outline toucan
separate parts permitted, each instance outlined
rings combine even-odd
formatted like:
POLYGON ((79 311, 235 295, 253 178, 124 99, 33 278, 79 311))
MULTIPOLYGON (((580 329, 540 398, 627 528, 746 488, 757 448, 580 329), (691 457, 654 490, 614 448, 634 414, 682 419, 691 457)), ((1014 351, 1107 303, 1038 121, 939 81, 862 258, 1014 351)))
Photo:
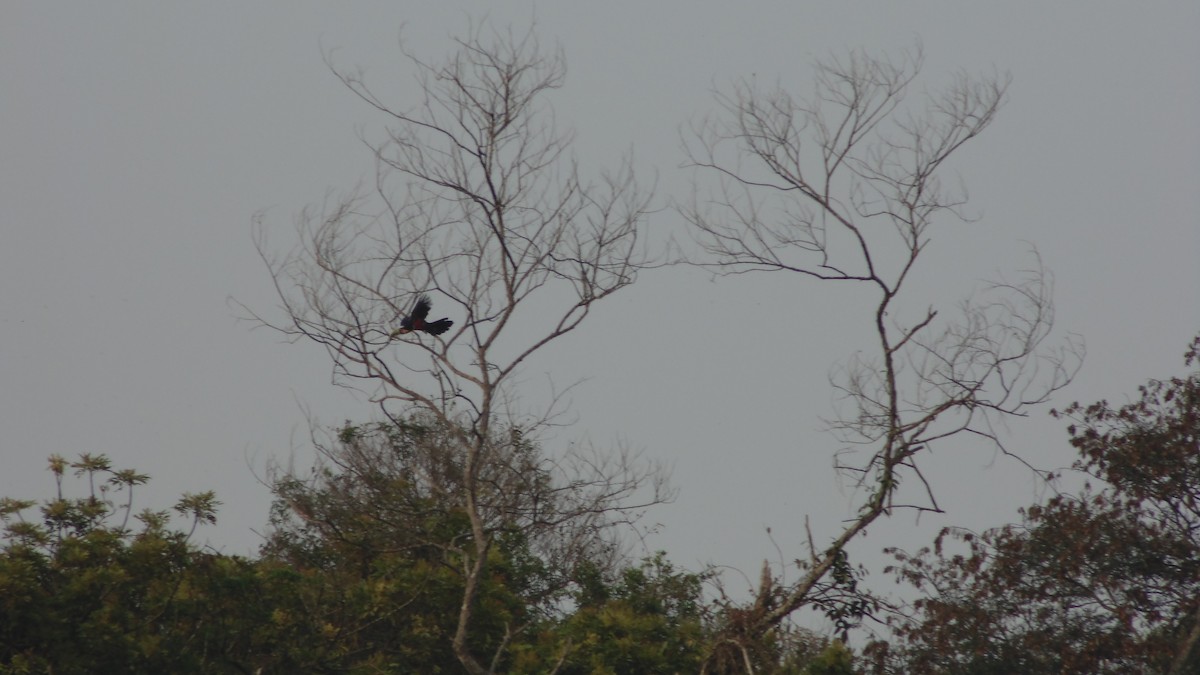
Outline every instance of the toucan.
POLYGON ((393 332, 393 336, 403 335, 415 331, 423 331, 435 335, 440 335, 448 331, 454 323, 450 319, 444 318, 430 322, 426 320, 431 308, 431 301, 427 295, 420 295, 410 315, 401 320, 400 327, 393 332))

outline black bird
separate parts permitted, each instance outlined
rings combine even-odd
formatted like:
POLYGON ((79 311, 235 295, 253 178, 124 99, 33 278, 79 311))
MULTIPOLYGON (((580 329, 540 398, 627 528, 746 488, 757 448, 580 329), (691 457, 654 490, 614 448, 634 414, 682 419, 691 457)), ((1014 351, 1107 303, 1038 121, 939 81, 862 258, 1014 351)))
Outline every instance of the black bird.
POLYGON ((401 319, 400 327, 393 332, 393 336, 403 335, 415 331, 423 331, 435 335, 440 335, 446 332, 452 327, 453 323, 450 319, 446 318, 430 322, 426 320, 431 309, 431 301, 427 295, 419 296, 410 316, 401 319))

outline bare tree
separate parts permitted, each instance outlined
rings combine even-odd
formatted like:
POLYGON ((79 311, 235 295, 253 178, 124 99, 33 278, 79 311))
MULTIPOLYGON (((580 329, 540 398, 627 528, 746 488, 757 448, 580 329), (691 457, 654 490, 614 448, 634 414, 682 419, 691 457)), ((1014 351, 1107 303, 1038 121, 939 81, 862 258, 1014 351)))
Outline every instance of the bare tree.
MULTIPOLYGON (((429 63, 405 51, 416 72, 424 98, 411 107, 396 107, 366 85, 362 73, 333 70, 353 93, 391 120, 385 141, 366 141, 377 161, 376 185, 301 214, 298 220, 299 245, 283 256, 272 255, 259 220, 257 246, 272 275, 286 316, 282 323, 255 317, 289 336, 322 344, 332 361, 335 382, 366 390, 388 418, 398 424, 416 411, 432 417, 453 442, 452 477, 442 476, 469 518, 471 531, 460 551, 464 590, 453 647, 468 672, 483 673, 496 669, 499 653, 483 659, 467 647, 476 593, 499 522, 513 523, 510 511, 535 509, 520 495, 524 455, 513 452, 512 438, 535 433, 559 412, 554 404, 536 415, 520 409, 512 383, 521 366, 542 347, 580 327, 595 303, 632 284, 648 258, 638 233, 650 199, 627 159, 617 171, 586 179, 569 151, 573 135, 558 130, 547 96, 563 84, 566 69, 561 51, 544 49, 533 34, 471 27, 444 63, 429 63), (431 295, 435 316, 451 317, 455 325, 442 335, 395 331, 421 294, 431 295)), ((634 521, 644 508, 669 497, 661 470, 622 453, 601 460, 578 453, 560 462, 557 512, 519 521, 566 538, 610 523, 634 521)))
POLYGON ((898 508, 940 511, 935 493, 920 469, 930 447, 971 437, 986 439, 1005 451, 994 425, 1006 417, 1021 416, 1072 380, 1082 356, 1082 345, 1070 341, 1055 350, 1042 348, 1054 318, 1051 282, 1040 261, 1016 281, 1000 281, 962 302, 952 316, 929 305, 914 314, 907 288, 936 220, 962 218, 965 190, 949 188, 942 179, 947 159, 990 125, 1006 97, 1007 77, 958 75, 939 93, 921 95, 921 104, 911 105, 909 97, 923 62, 919 47, 898 60, 880 59, 858 51, 817 63, 814 92, 806 99, 744 79, 717 96, 720 113, 694 127, 684 144, 699 180, 716 177, 682 209, 706 255, 700 262, 726 275, 754 271, 788 272, 825 282, 863 285, 875 291, 870 307, 875 345, 869 355, 854 356, 833 378, 844 406, 829 426, 846 447, 867 447, 867 452, 840 452, 837 467, 853 475, 864 496, 857 515, 826 547, 812 542, 799 579, 791 584, 764 584, 751 611, 742 612, 736 635, 762 636, 803 606, 846 609, 846 546, 872 522, 898 508), (919 485, 920 499, 904 502, 900 485, 919 485))

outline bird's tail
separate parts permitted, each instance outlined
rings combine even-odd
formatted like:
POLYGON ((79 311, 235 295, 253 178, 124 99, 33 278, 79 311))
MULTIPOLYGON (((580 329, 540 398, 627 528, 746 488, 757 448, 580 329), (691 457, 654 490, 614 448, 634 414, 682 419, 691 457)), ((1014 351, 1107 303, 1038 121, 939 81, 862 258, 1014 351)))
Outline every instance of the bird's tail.
POLYGON ((424 328, 425 331, 433 335, 440 335, 448 331, 453 326, 453 321, 447 318, 444 318, 439 320, 431 322, 428 322, 424 328))

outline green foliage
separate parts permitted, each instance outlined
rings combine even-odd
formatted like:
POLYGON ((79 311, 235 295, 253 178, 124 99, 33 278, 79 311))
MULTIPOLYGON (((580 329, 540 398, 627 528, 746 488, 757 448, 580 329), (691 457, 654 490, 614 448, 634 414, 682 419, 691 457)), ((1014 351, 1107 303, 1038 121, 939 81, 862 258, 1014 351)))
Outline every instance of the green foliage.
POLYGON ((840 640, 834 640, 827 645, 817 656, 810 661, 804 671, 804 675, 855 675, 856 671, 853 662, 853 654, 840 640))
POLYGON ((587 583, 581 584, 576 611, 564 619, 555 631, 557 642, 566 653, 560 672, 569 674, 620 675, 626 674, 688 672, 698 669, 703 647, 702 605, 702 576, 677 571, 661 552, 639 564, 624 568, 613 582, 606 582, 595 568, 580 570, 587 583))
MULTIPOLYGON (((24 520, 24 511, 36 505, 28 501, 3 500, 0 515, 4 522, 4 545, 0 553, 0 672, 94 673, 99 672, 221 672, 207 664, 188 664, 182 661, 181 634, 171 632, 172 617, 180 608, 179 595, 200 555, 188 544, 187 535, 166 529, 163 518, 146 519, 140 532, 128 530, 134 486, 145 483, 148 477, 128 470, 114 471, 107 456, 84 454, 75 463, 52 455, 49 466, 57 484, 57 495, 40 506, 41 523, 24 520), (87 480, 87 496, 66 498, 63 482, 68 469, 87 480), (123 505, 116 505, 111 498, 122 489, 129 494, 123 505)), ((203 522, 214 522, 215 497, 210 492, 197 498, 183 498, 179 508, 203 522)))
MULTIPOLYGON (((1096 482, 1075 495, 1060 495, 1022 511, 1022 522, 977 535, 952 529, 939 536, 932 552, 927 549, 913 556, 896 551, 898 576, 930 594, 916 602, 916 621, 898 626, 896 645, 874 645, 876 672, 979 673, 1200 673, 1200 369, 1186 376, 1151 382, 1140 388, 1141 399, 1116 409, 1103 402, 1084 407, 1076 403, 1058 415, 1071 421, 1068 431, 1080 457, 1073 467, 1096 482), (966 544, 966 555, 943 550, 951 540, 966 544)), ((1200 366, 1200 340, 1198 336, 1185 356, 1186 366, 1200 366)))
MULTIPOLYGON (((451 648, 464 590, 474 534, 462 504, 460 449, 454 432, 418 416, 395 423, 345 425, 334 434, 334 445, 323 449, 327 461, 305 479, 289 473, 276 478, 271 532, 262 550, 264 560, 307 574, 312 597, 304 606, 310 626, 322 629, 345 648, 339 668, 388 668, 396 672, 459 672, 461 668, 451 648)), ((486 570, 477 587, 468 642, 473 653, 493 655, 502 663, 515 640, 541 619, 551 615, 559 586, 551 582, 548 561, 534 552, 524 531, 500 515, 489 522, 486 570)), ((522 467, 525 486, 539 482, 535 447, 514 436, 506 447, 516 466, 522 467)))
MULTIPOLYGON (((56 496, 42 503, 0 498, 5 540, 0 553, 0 675, 23 673, 460 673, 463 667, 451 648, 465 581, 462 545, 472 532, 453 494, 427 479, 455 457, 428 450, 449 450, 441 430, 412 423, 399 429, 382 425, 344 426, 336 435, 350 461, 320 468, 308 481, 285 475, 277 482, 271 532, 257 560, 197 549, 189 539, 198 526, 214 522, 219 503, 212 492, 184 495, 171 509, 134 512, 133 489, 149 480, 144 474, 114 469, 104 455, 85 455, 74 461, 51 457, 56 496), (82 484, 82 497, 64 494, 82 484), (39 519, 25 518, 36 506, 39 519)), ((579 675, 697 672, 721 621, 703 595, 707 576, 677 569, 662 553, 630 565, 598 555, 567 566, 550 559, 518 521, 495 520, 468 641, 473 653, 485 655, 495 672, 579 675)), ((851 673, 849 651, 807 633, 777 631, 768 638, 772 650, 758 671, 804 675, 851 673)), ((525 439, 513 439, 529 473, 522 484, 536 491, 554 484, 537 475, 537 449, 525 439)))

